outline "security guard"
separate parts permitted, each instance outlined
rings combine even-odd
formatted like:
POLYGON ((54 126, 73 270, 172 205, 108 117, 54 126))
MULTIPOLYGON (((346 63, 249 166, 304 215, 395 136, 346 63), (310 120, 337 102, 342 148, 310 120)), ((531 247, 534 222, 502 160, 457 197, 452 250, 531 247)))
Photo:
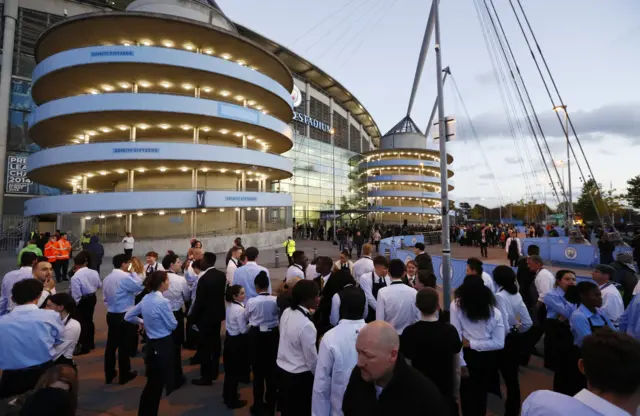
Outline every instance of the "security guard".
POLYGON ((52 235, 48 241, 45 246, 44 252, 44 256, 48 259, 49 263, 53 266, 54 271, 56 275, 56 279, 59 283, 60 279, 58 276, 59 272, 56 265, 57 255, 57 239, 55 235, 52 235))
POLYGON ((288 237, 286 241, 283 244, 288 259, 289 265, 289 266, 293 265, 293 254, 296 250, 295 245, 295 241, 291 238, 293 237, 288 237))

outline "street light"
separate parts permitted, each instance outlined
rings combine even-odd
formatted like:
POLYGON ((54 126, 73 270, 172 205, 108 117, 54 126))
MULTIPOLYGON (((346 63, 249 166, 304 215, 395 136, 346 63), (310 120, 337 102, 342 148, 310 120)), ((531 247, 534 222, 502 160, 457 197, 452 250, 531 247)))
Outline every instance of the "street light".
POLYGON ((564 131, 566 140, 567 154, 567 179, 568 195, 567 220, 570 228, 573 228, 573 208, 572 199, 571 180, 570 157, 570 150, 569 133, 567 105, 561 105, 553 108, 555 112, 563 111, 565 124, 564 125, 564 131))

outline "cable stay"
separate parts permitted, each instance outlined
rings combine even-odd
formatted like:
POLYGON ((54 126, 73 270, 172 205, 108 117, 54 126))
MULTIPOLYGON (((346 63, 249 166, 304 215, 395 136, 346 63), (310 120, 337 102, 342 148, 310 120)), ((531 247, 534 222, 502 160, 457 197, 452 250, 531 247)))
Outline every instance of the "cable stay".
POLYGON ((317 28, 327 21, 332 18, 340 12, 345 9, 350 5, 356 1, 354 0, 349 0, 342 6, 333 12, 328 15, 297 38, 289 45, 290 48, 295 44, 317 28))

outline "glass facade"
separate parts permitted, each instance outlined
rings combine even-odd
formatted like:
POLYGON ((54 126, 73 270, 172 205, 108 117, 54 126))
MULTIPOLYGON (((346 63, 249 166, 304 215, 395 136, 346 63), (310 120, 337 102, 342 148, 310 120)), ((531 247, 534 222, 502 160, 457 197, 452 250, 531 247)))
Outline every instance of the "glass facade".
POLYGON ((294 218, 297 223, 315 222, 319 220, 321 211, 332 211, 334 207, 334 183, 335 185, 335 211, 365 208, 366 201, 359 187, 357 169, 350 161, 359 154, 339 147, 333 148, 330 143, 326 143, 295 133, 294 138, 294 147, 283 155, 294 161, 294 174, 292 178, 282 181, 274 186, 282 191, 289 192, 293 195, 294 213, 294 218))

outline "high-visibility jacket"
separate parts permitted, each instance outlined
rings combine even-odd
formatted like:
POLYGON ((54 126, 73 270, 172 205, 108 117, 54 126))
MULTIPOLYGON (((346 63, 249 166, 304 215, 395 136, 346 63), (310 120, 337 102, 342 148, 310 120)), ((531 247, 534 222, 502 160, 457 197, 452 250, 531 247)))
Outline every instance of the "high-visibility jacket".
POLYGON ((295 242, 292 238, 291 240, 287 239, 283 244, 284 247, 287 255, 290 256, 296 251, 295 246, 295 242))
POLYGON ((52 241, 48 241, 45 246, 44 254, 48 259, 50 263, 54 263, 56 261, 57 257, 57 240, 56 242, 52 241))
POLYGON ((68 260, 70 256, 71 246, 71 244, 65 239, 60 239, 56 244, 56 255, 58 260, 68 260))

